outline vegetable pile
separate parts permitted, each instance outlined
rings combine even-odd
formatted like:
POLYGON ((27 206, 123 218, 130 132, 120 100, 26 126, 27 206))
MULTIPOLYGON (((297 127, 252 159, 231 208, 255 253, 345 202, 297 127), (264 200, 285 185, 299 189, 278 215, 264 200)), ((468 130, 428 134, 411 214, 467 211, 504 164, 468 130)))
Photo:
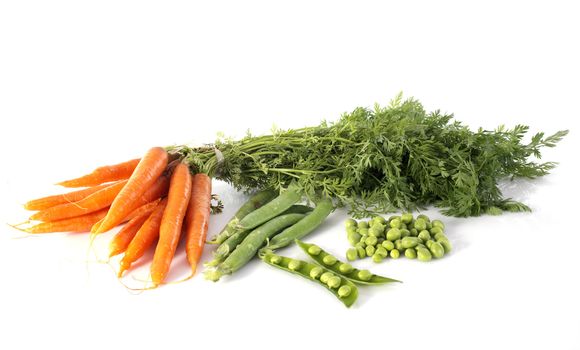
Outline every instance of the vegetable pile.
MULTIPOLYGON (((205 245, 210 213, 220 211, 222 204, 212 205, 211 179, 224 180, 238 190, 255 193, 236 213, 221 232, 206 242, 217 245, 212 260, 205 263, 207 279, 215 281, 238 270, 257 255, 268 264, 323 284, 348 307, 356 300, 358 293, 355 284, 370 284, 396 281, 360 270, 340 261, 317 246, 298 241, 320 226, 336 206, 347 206, 352 216, 358 219, 389 212, 417 210, 429 205, 438 206, 443 214, 462 217, 531 210, 525 204, 503 196, 499 186, 500 181, 519 177, 534 178, 546 175, 557 163, 539 161, 543 147, 554 147, 568 132, 560 130, 549 137, 540 132, 523 142, 529 127, 520 124, 511 129, 501 126, 492 131, 480 129, 474 132, 448 115, 438 111, 427 113, 416 99, 403 99, 400 94, 387 107, 357 108, 334 122, 323 122, 317 126, 286 130, 275 130, 271 135, 255 136, 250 134, 239 140, 220 138, 213 144, 193 148, 188 146, 153 147, 141 158, 97 168, 92 173, 58 184, 68 188, 83 188, 64 194, 35 199, 25 204, 26 209, 36 211, 25 225, 16 228, 31 234, 54 232, 90 232, 90 243, 98 235, 124 224, 110 241, 109 257, 123 254, 118 272, 119 278, 142 258, 147 249, 156 247, 150 269, 150 277, 153 288, 164 283, 181 237, 185 237, 185 249, 192 277, 196 271, 205 245), (306 252, 315 264, 276 255, 274 251, 295 242, 306 252)), ((439 221, 406 213, 386 219, 377 215, 369 222, 351 219, 346 223, 347 235, 352 246, 345 255, 349 261, 368 256, 378 263, 388 256, 396 259, 402 254, 409 258, 424 261, 442 257, 452 249, 443 232, 445 226, 439 221)))

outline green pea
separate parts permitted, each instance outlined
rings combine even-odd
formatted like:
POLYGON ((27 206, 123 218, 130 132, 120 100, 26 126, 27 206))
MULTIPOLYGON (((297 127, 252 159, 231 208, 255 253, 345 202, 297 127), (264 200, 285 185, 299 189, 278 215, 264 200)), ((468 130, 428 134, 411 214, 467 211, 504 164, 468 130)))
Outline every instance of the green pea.
POLYGON ((326 283, 330 288, 338 288, 341 284, 341 278, 337 276, 331 276, 326 283))
POLYGON ((282 257, 277 255, 273 255, 270 259, 270 261, 271 263, 276 265, 280 264, 281 260, 282 262, 282 257))
POLYGON ((410 224, 413 219, 413 215, 410 213, 403 213, 401 217, 401 221, 406 224, 410 224))
POLYGON ((365 228, 369 229, 367 228, 369 227, 368 222, 364 221, 359 221, 357 224, 357 227, 360 229, 365 228))
POLYGON ((346 257, 348 261, 353 261, 357 259, 358 257, 357 250, 354 248, 349 248, 346 252, 346 257))
POLYGON ((385 218, 381 216, 374 216, 371 221, 372 223, 384 225, 386 222, 385 218))
POLYGON ((440 243, 434 241, 430 241, 432 242, 431 246, 428 245, 430 251, 435 258, 441 258, 444 256, 445 252, 444 248, 443 247, 440 243))
POLYGON ((339 271, 344 274, 349 273, 354 270, 353 266, 347 263, 343 263, 339 265, 339 271))
POLYGON ((431 245, 436 241, 429 239, 431 240, 427 240, 425 244, 429 250, 430 248, 431 250, 431 245))
POLYGON ((402 242, 399 238, 399 240, 394 241, 395 247, 397 250, 401 251, 405 249, 402 244, 402 242))
POLYGON ((342 285, 338 290, 338 293, 339 297, 343 298, 348 297, 351 293, 351 287, 346 285, 342 285))
POLYGON ((369 232, 369 229, 367 228, 359 228, 358 231, 358 233, 364 236, 368 236, 369 232))
POLYGON ((345 226, 348 230, 348 228, 357 227, 357 221, 351 218, 352 219, 347 219, 345 222, 345 226))
POLYGON ((432 255, 430 251, 428 249, 419 247, 419 248, 415 249, 417 250, 417 257, 419 261, 421 261, 426 262, 431 260, 432 259, 432 255))
POLYGON ((447 254, 447 253, 451 252, 452 248, 450 241, 446 240, 441 240, 437 242, 444 248, 444 252, 447 254))
POLYGON ((428 249, 423 243, 419 243, 415 248, 416 249, 421 248, 428 249))
POLYGON ((351 245, 353 246, 357 243, 361 241, 360 240, 362 237, 363 236, 358 233, 354 232, 355 233, 349 233, 347 237, 348 240, 351 245))
POLYGON ((383 247, 388 251, 389 251, 395 248, 395 246, 393 242, 389 240, 385 240, 385 241, 381 243, 382 248, 383 247))
POLYGON ((320 247, 316 245, 313 245, 308 248, 308 253, 312 255, 316 255, 320 254, 321 250, 321 248, 320 247))
POLYGON ((432 222, 432 226, 435 228, 436 227, 441 229, 442 230, 446 229, 445 228, 445 226, 442 221, 438 220, 433 220, 432 222))
POLYGON ((358 258, 360 258, 361 259, 366 257, 366 250, 365 248, 361 246, 356 246, 358 247, 355 247, 357 252, 358 258))
POLYGON ((405 229, 403 230, 408 230, 408 226, 407 224, 401 223, 400 229, 402 230, 405 229))
POLYGON ((357 275, 359 279, 364 280, 362 281, 367 281, 371 279, 372 278, 372 274, 370 271, 365 269, 366 270, 360 270, 357 275))
POLYGON ((400 231, 401 235, 401 239, 402 238, 410 236, 410 231, 406 229, 402 229, 400 231))
POLYGON ((448 241, 448 239, 444 234, 440 233, 441 234, 436 234, 434 237, 436 241, 440 241, 444 240, 448 241))
POLYGON ((288 269, 295 271, 299 269, 301 265, 301 261, 292 259, 288 264, 288 269))
POLYGON ((443 234, 443 230, 439 227, 433 227, 429 230, 431 234, 432 235, 443 234))
POLYGON ((369 236, 365 241, 365 243, 368 247, 370 245, 375 246, 378 241, 377 237, 373 236, 369 236))
POLYGON ((311 269, 309 274, 311 278, 316 279, 322 275, 323 271, 323 269, 322 268, 317 266, 311 269))
POLYGON ((413 228, 412 228, 408 231, 410 231, 410 235, 413 236, 417 237, 415 236, 417 236, 419 231, 417 229, 413 228))
POLYGON ((417 244, 421 243, 421 240, 417 237, 403 237, 401 241, 402 247, 406 249, 407 248, 412 248, 416 246, 417 246, 417 244))
POLYGON ((371 257, 375 252, 375 250, 376 250, 374 246, 370 245, 365 248, 366 254, 367 257, 371 257))
POLYGON ((378 226, 372 226, 369 230, 368 232, 370 236, 379 237, 383 236, 384 234, 384 226, 381 225, 380 227, 378 226))
POLYGON ((389 226, 392 228, 397 228, 398 230, 401 226, 401 220, 399 218, 395 218, 389 222, 389 226))
POLYGON ((426 228, 427 230, 431 230, 432 229, 432 225, 431 222, 427 221, 426 224, 426 228))
POLYGON ((400 251, 398 249, 394 249, 390 251, 390 257, 394 259, 398 259, 400 256, 400 251))
POLYGON ((358 233, 358 228, 354 227, 349 227, 346 229, 347 235, 351 234, 358 233))
POLYGON ((386 236, 387 240, 394 241, 395 241, 401 237, 401 233, 399 229, 397 228, 392 228, 387 231, 386 236))
POLYGON ((388 256, 388 252, 384 247, 380 246, 376 249, 375 254, 376 256, 377 254, 383 257, 383 258, 388 256))
POLYGON ((374 254, 373 254, 372 258, 373 262, 377 263, 381 263, 384 259, 384 257, 376 253, 374 254))
POLYGON ((426 222, 430 222, 430 218, 427 216, 423 214, 421 214, 417 216, 417 219, 421 219, 425 221, 426 222))
POLYGON ((334 276, 334 274, 330 272, 325 272, 320 276, 320 280, 321 282, 326 284, 330 278, 334 276))
POLYGON ((417 257, 417 253, 415 249, 413 248, 408 248, 406 249, 405 250, 405 256, 410 259, 416 259, 417 257))
POLYGON ((337 258, 332 255, 329 254, 329 255, 324 256, 323 261, 323 263, 329 266, 333 265, 337 262, 337 258))
POLYGON ((423 230, 419 233, 418 238, 419 238, 424 242, 425 242, 431 239, 431 236, 427 230, 423 230))
POLYGON ((426 221, 422 219, 418 218, 415 222, 414 224, 414 228, 418 231, 421 231, 426 229, 426 221))

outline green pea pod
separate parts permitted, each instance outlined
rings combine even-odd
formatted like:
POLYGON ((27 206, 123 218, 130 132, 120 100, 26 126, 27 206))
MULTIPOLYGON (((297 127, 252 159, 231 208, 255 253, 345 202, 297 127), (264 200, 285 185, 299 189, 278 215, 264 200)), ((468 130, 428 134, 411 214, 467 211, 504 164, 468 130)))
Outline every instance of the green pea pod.
POLYGON ((345 278, 337 274, 336 277, 340 278, 340 282, 335 278, 326 278, 327 282, 322 282, 320 278, 323 274, 335 276, 331 271, 310 263, 303 261, 280 256, 269 252, 261 256, 262 261, 269 265, 288 272, 295 274, 311 281, 315 282, 324 287, 334 295, 347 307, 352 306, 356 301, 358 297, 358 289, 352 282, 345 278))
POLYGON ((374 285, 395 282, 401 282, 401 281, 370 273, 366 270, 359 270, 355 268, 348 269, 349 273, 344 273, 341 271, 346 271, 343 265, 350 265, 339 260, 316 245, 303 242, 297 239, 296 242, 300 248, 304 251, 318 264, 329 270, 346 278, 355 283, 359 284, 374 285), (362 275, 360 271, 364 271, 362 275), (341 265, 344 268, 341 270, 341 265))
MULTIPOLYGON (((232 251, 242 242, 251 231, 252 230, 237 230, 228 238, 214 251, 213 258, 211 261, 205 263, 204 265, 208 267, 213 267, 218 265, 227 258, 232 251)), ((290 214, 306 214, 312 211, 314 209, 308 206, 302 205, 293 205, 281 215, 290 214)))
POLYGON ((265 190, 257 193, 250 198, 241 206, 229 222, 225 226, 220 233, 214 236, 211 240, 207 241, 208 244, 221 244, 238 231, 235 228, 239 221, 255 210, 261 207, 277 196, 277 192, 273 190, 265 190))
POLYGON ((250 213, 240 220, 237 226, 240 229, 252 229, 281 214, 301 199, 302 195, 296 188, 290 187, 287 191, 272 200, 263 206, 250 213))
POLYGON ((319 202, 311 213, 292 226, 286 229, 272 239, 269 243, 267 249, 272 250, 278 249, 286 246, 294 242, 295 239, 300 239, 302 238, 314 230, 323 223, 326 218, 333 210, 333 204, 331 200, 327 198, 319 202))
POLYGON ((251 231, 235 249, 230 253, 228 257, 213 270, 206 271, 205 276, 208 280, 217 281, 224 275, 231 274, 238 270, 254 257, 259 249, 265 244, 268 239, 285 228, 297 222, 303 218, 305 214, 286 214, 274 218, 251 231))

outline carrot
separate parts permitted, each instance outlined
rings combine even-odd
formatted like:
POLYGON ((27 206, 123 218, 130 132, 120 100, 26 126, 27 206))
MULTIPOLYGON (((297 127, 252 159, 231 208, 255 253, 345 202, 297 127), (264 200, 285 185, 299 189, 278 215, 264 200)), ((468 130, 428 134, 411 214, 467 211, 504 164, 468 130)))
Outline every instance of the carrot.
POLYGON ((75 217, 49 222, 44 222, 21 230, 33 234, 57 232, 85 232, 89 231, 93 224, 105 216, 107 212, 108 208, 106 208, 98 211, 75 217))
POLYGON ((176 167, 171 177, 170 186, 168 196, 168 203, 163 216, 160 227, 159 240, 157 244, 151 267, 151 277, 154 287, 163 282, 169 270, 180 236, 183 222, 190 199, 192 186, 192 178, 188 167, 185 163, 180 163, 176 167))
POLYGON ((120 269, 117 277, 121 277, 124 271, 128 270, 134 262, 144 255, 145 251, 150 247, 159 235, 159 228, 167 203, 167 198, 164 198, 157 206, 151 214, 146 220, 130 242, 120 263, 120 269))
POLYGON ((192 275, 195 274, 196 269, 202 254, 208 228, 211 205, 211 180, 206 174, 198 173, 193 178, 192 193, 185 221, 186 243, 186 255, 192 270, 192 275))
POLYGON ((128 180, 126 185, 117 196, 114 200, 109 211, 101 224, 98 228, 95 233, 100 233, 105 232, 119 224, 131 211, 135 209, 135 202, 151 187, 164 171, 168 162, 168 154, 163 148, 155 147, 149 150, 141 160, 128 180))
POLYGON ((149 206, 139 214, 131 219, 129 221, 114 237, 111 241, 109 245, 109 257, 117 255, 125 251, 132 240, 138 231, 154 210, 159 201, 151 203, 155 206, 149 206))
POLYGON ((99 167, 89 174, 74 179, 62 181, 56 184, 66 187, 82 187, 93 186, 108 182, 126 179, 130 177, 141 159, 133 159, 128 161, 118 164, 99 167))
MULTIPOLYGON (((169 185, 169 178, 165 175, 161 175, 155 182, 133 205, 129 214, 119 222, 119 224, 128 221, 136 215, 140 208, 143 208, 147 205, 152 205, 151 203, 158 200, 166 195, 168 191, 169 185)), ((97 230, 100 226, 104 220, 104 219, 96 223, 91 230, 92 233, 96 233, 97 230)))
POLYGON ((76 202, 61 204, 36 213, 29 217, 31 220, 50 221, 54 221, 86 214, 100 210, 111 205, 115 198, 126 184, 128 180, 123 180, 108 186, 76 202))
POLYGON ((111 185, 112 184, 102 184, 96 186, 72 192, 49 196, 31 200, 24 204, 24 208, 28 210, 44 210, 61 204, 75 202, 80 200, 86 197, 91 194, 111 185))

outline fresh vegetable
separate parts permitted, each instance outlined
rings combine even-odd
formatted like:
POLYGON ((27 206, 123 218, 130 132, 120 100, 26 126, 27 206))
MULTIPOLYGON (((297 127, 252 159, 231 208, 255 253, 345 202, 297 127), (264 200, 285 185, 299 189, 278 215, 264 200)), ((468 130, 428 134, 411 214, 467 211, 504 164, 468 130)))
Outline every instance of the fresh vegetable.
POLYGON ((94 223, 98 221, 106 215, 108 208, 106 208, 83 215, 59 220, 39 223, 30 227, 22 228, 14 227, 22 231, 33 234, 59 232, 85 232, 89 230, 94 223))
POLYGON ((293 243, 295 239, 299 239, 305 236, 322 224, 322 223, 331 212, 333 209, 333 202, 329 199, 322 199, 316 206, 313 211, 298 222, 275 236, 269 243, 266 249, 275 250, 286 246, 291 243, 293 243))
POLYGON ((221 244, 236 232, 236 226, 239 222, 242 219, 250 213, 264 205, 277 196, 277 192, 269 189, 257 193, 241 206, 232 218, 225 226, 219 234, 218 234, 206 243, 213 244, 221 244))
POLYGON ((292 187, 285 192, 259 208, 251 212, 242 219, 240 221, 238 225, 238 229, 252 229, 283 213, 294 204, 300 200, 301 194, 296 189, 292 187))
POLYGON ((267 239, 271 237, 287 227, 294 224, 303 218, 305 214, 285 214, 271 219, 253 230, 227 258, 214 269, 206 271, 205 276, 207 280, 218 281, 224 275, 231 274, 245 265, 251 258, 255 256, 259 249, 265 244, 267 239))
POLYGON ((120 192, 125 185, 127 181, 125 180, 113 184, 93 193, 86 197, 76 202, 62 204, 37 212, 30 217, 31 220, 50 221, 54 221, 86 214, 97 211, 110 206, 119 192, 120 192))
POLYGON ((118 164, 99 167, 89 174, 73 179, 60 182, 56 184, 66 187, 86 187, 99 185, 108 182, 126 179, 130 177, 140 161, 140 159, 134 159, 118 164))
POLYGON ((417 209, 423 206, 435 205, 446 215, 459 216, 477 216, 492 211, 530 211, 529 206, 503 196, 499 186, 501 180, 513 178, 537 178, 545 175, 557 165, 552 162, 540 163, 536 161, 545 147, 554 147, 568 132, 560 131, 550 136, 538 133, 531 137, 530 143, 523 140, 530 128, 517 124, 512 130, 501 126, 494 130, 471 130, 448 114, 438 111, 427 113, 419 101, 411 98, 404 100, 400 94, 387 107, 359 108, 345 114, 336 122, 324 122, 317 126, 291 130, 279 130, 270 135, 256 136, 249 135, 239 140, 220 138, 210 147, 191 148, 184 146, 177 146, 169 149, 189 158, 192 164, 210 175, 227 182, 239 189, 285 188, 293 181, 307 197, 314 198, 321 193, 332 198, 340 205, 347 205, 355 217, 366 217, 378 213, 417 209))
POLYGON ((123 272, 129 269, 134 262, 141 258, 148 248, 152 246, 155 241, 159 236, 160 225, 167 203, 167 198, 164 198, 157 206, 138 231, 130 242, 120 263, 120 268, 118 274, 120 278, 123 274, 123 272))
MULTIPOLYGON (((369 278, 360 278, 359 274, 362 270, 355 269, 350 265, 339 260, 316 245, 296 240, 297 245, 318 264, 325 268, 350 280, 355 283, 366 284, 374 284, 372 285, 396 282, 401 282, 397 280, 373 274, 369 278), (313 252, 317 252, 317 254, 313 254, 313 252), (317 248, 312 249, 313 247, 317 248)), ((363 272, 363 277, 367 273, 363 272)))
POLYGON ((198 173, 193 176, 191 197, 185 220, 186 248, 186 255, 191 268, 192 275, 195 274, 196 269, 202 254, 205 243, 209 223, 211 200, 211 180, 206 174, 198 173))
POLYGON ((95 233, 100 233, 105 232, 117 225, 134 209, 135 204, 144 193, 151 187, 164 171, 168 162, 168 154, 163 148, 155 147, 150 149, 140 161, 126 184, 121 191, 115 198, 106 216, 100 226, 96 229, 95 233))
MULTIPOLYGON (((187 210, 190 200, 192 189, 192 178, 188 167, 185 163, 181 163, 176 166, 171 177, 167 205, 164 211, 160 225, 159 232, 159 240, 156 247, 152 263, 150 269, 152 282, 154 286, 161 284, 165 279, 168 272, 178 244, 187 210)), ((194 230, 198 227, 193 225, 193 220, 189 220, 190 230, 194 230)), ((210 195, 207 199, 208 213, 209 207, 210 195)), ((201 198, 205 198, 204 194, 196 194, 201 198)), ((193 236, 194 232, 188 231, 188 235, 193 236)), ((199 183, 195 189, 201 190, 199 183)), ((198 204, 197 198, 194 204, 198 204)))
POLYGON ((128 221, 128 222, 112 239, 109 244, 109 257, 117 255, 124 252, 138 231, 143 225, 148 218, 154 210, 158 203, 159 202, 151 202, 155 205, 148 205, 147 208, 128 221))
POLYGON ((261 256, 262 261, 269 265, 285 271, 290 272, 309 280, 316 282, 324 287, 339 299, 344 305, 348 307, 352 306, 358 297, 358 289, 352 282, 345 278, 333 274, 331 271, 310 263, 276 255, 270 252, 261 256))
POLYGON ((107 183, 72 192, 49 196, 36 199, 28 201, 24 204, 24 208, 28 210, 44 210, 62 204, 75 202, 79 201, 92 194, 111 185, 107 183))

